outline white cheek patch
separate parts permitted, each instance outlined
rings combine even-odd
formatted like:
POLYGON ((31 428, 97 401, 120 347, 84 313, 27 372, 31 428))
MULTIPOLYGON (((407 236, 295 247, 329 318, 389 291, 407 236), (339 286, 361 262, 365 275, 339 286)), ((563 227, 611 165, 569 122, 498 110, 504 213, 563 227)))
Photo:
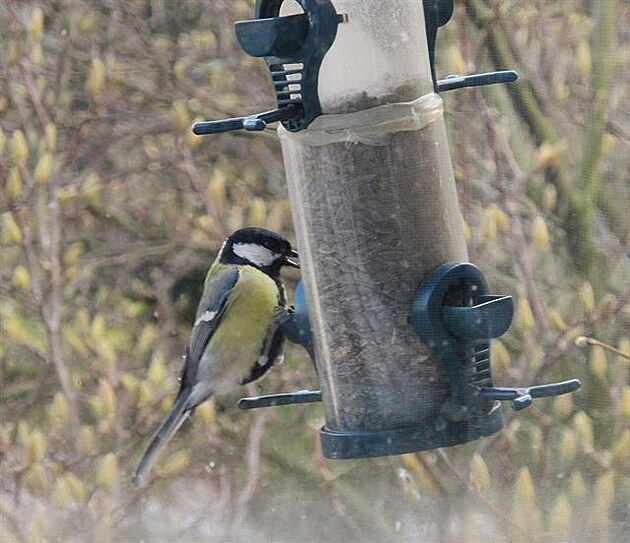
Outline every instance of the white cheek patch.
POLYGON ((267 267, 272 265, 275 260, 281 256, 281 255, 274 253, 265 247, 255 243, 237 243, 233 245, 233 250, 236 255, 259 267, 267 267))
POLYGON ((196 326, 202 322, 210 322, 216 316, 217 312, 215 311, 210 311, 206 310, 205 312, 201 314, 199 318, 195 321, 194 326, 196 326))

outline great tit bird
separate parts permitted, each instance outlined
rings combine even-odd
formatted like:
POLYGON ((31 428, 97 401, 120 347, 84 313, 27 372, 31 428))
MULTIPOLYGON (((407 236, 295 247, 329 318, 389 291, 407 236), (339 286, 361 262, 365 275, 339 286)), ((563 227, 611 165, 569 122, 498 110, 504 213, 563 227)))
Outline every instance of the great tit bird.
POLYGON ((157 429, 141 459, 134 476, 134 484, 141 485, 161 451, 195 407, 216 393, 223 393, 259 378, 280 359, 284 338, 281 325, 291 316, 287 308, 284 288, 280 278, 280 271, 283 266, 300 267, 291 259, 298 254, 284 237, 263 228, 246 227, 236 231, 227 238, 206 277, 203 291, 184 357, 179 391, 169 413, 157 429))

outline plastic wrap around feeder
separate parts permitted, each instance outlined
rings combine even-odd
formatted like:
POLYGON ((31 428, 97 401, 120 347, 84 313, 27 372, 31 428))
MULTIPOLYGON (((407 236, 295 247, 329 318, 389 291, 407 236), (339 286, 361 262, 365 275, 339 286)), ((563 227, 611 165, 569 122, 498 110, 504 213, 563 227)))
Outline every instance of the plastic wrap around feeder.
POLYGON ((328 458, 360 458, 403 453, 462 443, 495 433, 503 426, 497 400, 511 400, 514 409, 526 407, 534 397, 564 393, 580 386, 577 381, 523 388, 497 388, 492 385, 489 341, 509 328, 512 314, 511 297, 489 295, 483 275, 468 259, 450 159, 439 92, 464 87, 514 81, 517 73, 508 71, 436 79, 434 61, 437 28, 449 21, 453 0, 427 0, 423 2, 368 0, 257 0, 254 19, 236 23, 238 41, 249 54, 265 58, 278 108, 264 113, 194 124, 195 133, 206 134, 238 129, 262 130, 271 122, 278 122, 303 278, 297 289, 293 317, 283 326, 288 339, 304 345, 315 362, 322 391, 303 391, 241 399, 239 406, 245 408, 323 401, 326 421, 320 433, 323 452, 328 458))

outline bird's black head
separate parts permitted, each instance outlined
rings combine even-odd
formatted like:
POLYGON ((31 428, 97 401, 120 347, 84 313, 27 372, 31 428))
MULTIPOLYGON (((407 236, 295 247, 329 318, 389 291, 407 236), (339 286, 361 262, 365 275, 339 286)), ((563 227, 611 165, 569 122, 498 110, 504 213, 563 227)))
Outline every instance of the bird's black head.
POLYGON ((221 250, 220 262, 224 264, 240 264, 251 265, 273 277, 278 277, 282 266, 300 267, 289 258, 298 256, 296 251, 292 249, 290 242, 282 236, 266 229, 257 227, 246 227, 233 232, 226 240, 221 250))

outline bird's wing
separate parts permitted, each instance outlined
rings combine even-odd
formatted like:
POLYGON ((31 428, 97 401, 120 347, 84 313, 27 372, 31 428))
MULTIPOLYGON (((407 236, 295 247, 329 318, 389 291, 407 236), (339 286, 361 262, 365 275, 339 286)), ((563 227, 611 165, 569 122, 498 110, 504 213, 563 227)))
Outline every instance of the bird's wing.
POLYGON ((234 268, 221 273, 215 277, 211 277, 206 285, 203 296, 198 307, 196 319, 192 329, 184 361, 184 365, 181 382, 182 389, 195 384, 197 368, 207 345, 222 319, 231 293, 237 283, 240 273, 238 269, 234 268))
POLYGON ((240 382, 243 385, 256 380, 275 364, 281 353, 285 338, 282 326, 290 317, 290 311, 283 306, 279 305, 274 312, 259 358, 245 378, 240 382))

